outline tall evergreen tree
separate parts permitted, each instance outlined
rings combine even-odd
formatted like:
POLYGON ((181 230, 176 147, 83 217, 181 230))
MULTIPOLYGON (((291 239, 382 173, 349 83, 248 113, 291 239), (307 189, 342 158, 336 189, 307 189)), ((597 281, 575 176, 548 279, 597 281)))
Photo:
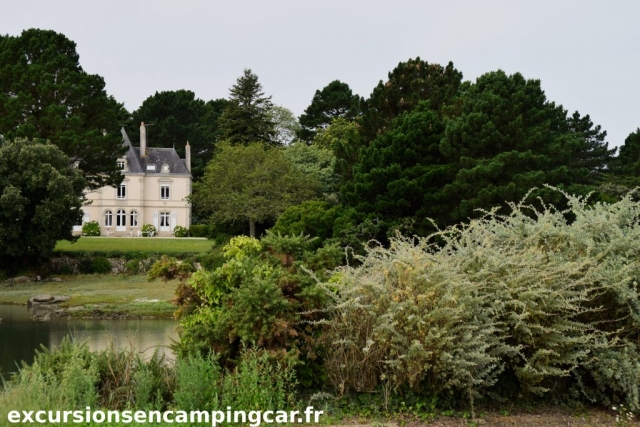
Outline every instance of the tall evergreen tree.
POLYGON ((560 194, 543 189, 546 184, 562 187, 576 194, 584 194, 591 190, 595 174, 606 167, 610 154, 600 128, 593 129, 588 116, 582 119, 577 115, 567 118, 567 112, 561 106, 547 100, 539 80, 527 80, 519 73, 509 76, 500 71, 483 74, 462 96, 459 115, 447 121, 445 135, 439 147, 449 162, 457 164, 456 176, 453 181, 442 189, 443 199, 451 201, 450 220, 456 222, 480 215, 477 210, 504 205, 506 201, 519 201, 533 186, 540 189, 533 195, 544 195, 549 202, 561 203, 560 194))
POLYGON ((617 159, 615 159, 613 171, 620 175, 640 176, 640 127, 634 132, 630 133, 619 150, 619 155, 617 159))
POLYGON ((116 166, 116 158, 123 153, 120 128, 129 115, 122 105, 106 93, 104 80, 100 76, 87 74, 80 65, 75 43, 61 34, 47 30, 31 29, 23 31, 19 37, 0 36, 0 137, 9 140, 19 137, 46 139, 57 146, 69 157, 71 162, 77 162, 91 188, 117 184, 123 179, 116 166))
POLYGON ((231 88, 229 103, 224 110, 219 120, 220 137, 234 144, 245 144, 256 142, 262 142, 269 145, 276 145, 274 125, 270 118, 270 111, 273 106, 270 96, 265 98, 261 85, 258 81, 258 76, 249 69, 245 69, 243 74, 231 88))
POLYGON ((381 80, 373 91, 369 98, 361 102, 361 132, 364 144, 367 145, 381 134, 391 128, 393 119, 404 112, 410 111, 417 106, 420 101, 428 100, 430 109, 439 113, 443 106, 450 104, 458 92, 462 78, 462 73, 455 69, 451 61, 445 68, 438 64, 429 64, 418 57, 401 63, 392 71, 388 75, 388 79, 384 84, 381 80))
POLYGON ((330 83, 321 90, 316 91, 311 103, 300 117, 301 130, 297 133, 299 138, 309 143, 313 140, 316 134, 319 129, 325 129, 334 119, 343 118, 350 121, 355 119, 359 112, 359 104, 360 100, 358 96, 353 94, 348 84, 335 80, 330 83))

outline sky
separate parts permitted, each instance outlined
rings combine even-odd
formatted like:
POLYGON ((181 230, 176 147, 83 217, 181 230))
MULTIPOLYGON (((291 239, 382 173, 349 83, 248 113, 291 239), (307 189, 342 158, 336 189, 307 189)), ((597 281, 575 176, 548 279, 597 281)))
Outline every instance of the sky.
POLYGON ((5 0, 0 5, 0 34, 18 35, 27 28, 52 29, 76 42, 81 64, 86 72, 104 77, 107 91, 132 112, 155 92, 188 89, 204 100, 227 98, 230 88, 247 67, 257 74, 267 96, 299 116, 310 103, 315 92, 336 79, 347 83, 357 95, 368 97, 373 87, 401 62, 416 57, 445 66, 451 60, 470 82, 486 72, 502 69, 509 74, 520 72, 526 79, 539 79, 548 99, 564 106, 571 113, 577 109, 607 131, 609 146, 618 146, 640 126, 640 3, 636 0, 597 1, 585 0, 538 0, 534 1, 450 0, 445 1, 311 0, 232 1, 196 0, 167 1, 5 0))

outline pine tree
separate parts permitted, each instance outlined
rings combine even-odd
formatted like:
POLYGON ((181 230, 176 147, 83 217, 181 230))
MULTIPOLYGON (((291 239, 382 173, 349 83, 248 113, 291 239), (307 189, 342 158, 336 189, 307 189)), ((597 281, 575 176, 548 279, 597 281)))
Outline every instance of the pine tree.
POLYGON ((269 145, 276 145, 274 124, 270 119, 270 111, 273 107, 271 96, 265 97, 261 85, 258 81, 258 76, 249 69, 245 69, 243 74, 231 88, 229 103, 223 112, 219 120, 220 138, 235 144, 247 144, 255 142, 262 142, 269 145))

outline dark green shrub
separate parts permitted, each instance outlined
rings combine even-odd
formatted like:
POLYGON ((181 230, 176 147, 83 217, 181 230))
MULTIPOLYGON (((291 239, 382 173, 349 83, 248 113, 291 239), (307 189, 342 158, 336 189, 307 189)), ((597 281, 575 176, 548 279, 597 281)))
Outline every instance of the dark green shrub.
POLYGON ((108 259, 104 257, 97 257, 92 261, 91 268, 91 272, 97 274, 102 274, 111 273, 112 269, 111 265, 108 259))
POLYGON ((192 237, 209 237, 209 226, 205 224, 202 224, 198 225, 191 225, 189 228, 189 235, 192 237))
POLYGON ((93 258, 85 256, 86 257, 79 258, 77 264, 77 268, 80 274, 90 274, 92 271, 93 258))
POLYGON ((321 246, 321 242, 334 236, 334 226, 338 217, 343 213, 344 209, 340 206, 332 206, 324 201, 312 200, 287 208, 278 218, 275 225, 271 229, 272 232, 284 235, 307 235, 318 238, 315 242, 315 247, 321 246))
POLYGON ((82 225, 82 235, 85 236, 100 236, 100 227, 98 222, 96 221, 89 221, 91 222, 87 222, 82 225))

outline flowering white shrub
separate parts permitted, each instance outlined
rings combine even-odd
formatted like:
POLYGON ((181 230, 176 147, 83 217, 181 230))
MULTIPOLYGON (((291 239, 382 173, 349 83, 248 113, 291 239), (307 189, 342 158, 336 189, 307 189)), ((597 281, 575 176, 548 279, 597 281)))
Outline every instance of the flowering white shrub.
POLYGON ((560 213, 551 206, 541 210, 520 204, 512 206, 512 213, 503 217, 490 211, 482 219, 423 238, 393 238, 389 248, 377 247, 371 248, 359 267, 346 267, 326 286, 334 297, 329 335, 331 341, 328 368, 330 379, 339 390, 371 390, 382 384, 389 388, 410 388, 434 393, 451 392, 470 396, 507 396, 508 379, 517 386, 519 394, 544 394, 552 390, 556 396, 585 399, 607 405, 622 401, 632 410, 639 409, 640 353, 640 302, 638 296, 638 278, 640 274, 640 203, 626 198, 614 204, 589 206, 584 199, 567 195, 570 209, 560 213))

